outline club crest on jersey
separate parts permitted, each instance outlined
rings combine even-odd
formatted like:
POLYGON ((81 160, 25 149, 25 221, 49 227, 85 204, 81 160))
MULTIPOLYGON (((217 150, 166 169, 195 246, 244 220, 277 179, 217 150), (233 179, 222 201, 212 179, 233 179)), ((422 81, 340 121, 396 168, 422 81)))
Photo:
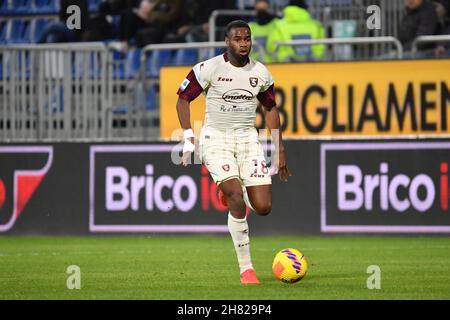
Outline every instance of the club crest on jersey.
POLYGON ((251 77, 249 78, 250 84, 252 87, 256 87, 258 83, 258 78, 254 77, 251 77))
POLYGON ((230 170, 230 166, 227 164, 226 164, 222 166, 222 169, 227 172, 230 170))

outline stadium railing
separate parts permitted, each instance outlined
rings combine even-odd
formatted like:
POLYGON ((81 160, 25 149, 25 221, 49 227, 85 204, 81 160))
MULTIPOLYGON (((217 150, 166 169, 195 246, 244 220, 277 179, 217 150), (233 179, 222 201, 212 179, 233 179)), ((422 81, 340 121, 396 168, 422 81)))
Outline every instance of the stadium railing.
MULTIPOLYGON (((398 26, 404 13, 404 0, 319 0, 308 2, 308 10, 312 17, 322 22, 324 27, 327 32, 326 37, 334 37, 335 22, 352 22, 359 26, 365 26, 370 13, 367 12, 367 8, 374 5, 378 6, 381 18, 381 29, 374 29, 366 27, 355 29, 355 37, 371 37, 394 36, 398 35, 398 26)), ((209 42, 216 41, 216 36, 219 28, 216 24, 217 19, 224 16, 253 17, 256 13, 251 10, 243 10, 243 8, 252 8, 244 5, 244 0, 239 10, 216 10, 211 13, 209 20, 209 42)), ((386 55, 389 51, 389 44, 381 42, 372 44, 369 49, 367 46, 362 46, 358 52, 358 58, 362 59, 366 59, 374 55, 386 55)), ((282 16, 282 9, 290 2, 286 0, 271 0, 275 12, 282 16)))
MULTIPOLYGON (((334 45, 355 44, 353 45, 369 44, 390 43, 394 45, 396 49, 396 54, 398 59, 402 59, 403 55, 403 48, 401 42, 397 38, 393 37, 375 37, 371 38, 361 37, 356 37, 354 38, 337 38, 315 39, 294 40, 290 41, 280 42, 276 42, 276 53, 281 46, 308 46, 320 44, 331 45, 336 46, 334 45)), ((327 47, 326 55, 324 60, 333 60, 330 52, 327 47)))
POLYGON ((256 15, 256 11, 252 10, 229 10, 217 9, 219 10, 214 10, 211 14, 208 21, 209 25, 209 42, 215 42, 216 40, 216 36, 217 28, 216 21, 219 16, 231 16, 252 17, 256 15))
MULTIPOLYGON (((141 49, 139 76, 136 83, 134 96, 139 97, 146 96, 137 100, 136 110, 141 110, 140 112, 132 113, 125 115, 130 120, 135 123, 141 119, 145 119, 155 126, 139 126, 127 129, 130 137, 141 137, 141 139, 154 138, 159 137, 159 87, 160 83, 159 74, 159 68, 165 65, 170 65, 165 57, 168 55, 182 56, 183 52, 188 53, 194 51, 194 59, 185 60, 179 59, 172 60, 172 65, 186 65, 192 67, 198 62, 208 59, 223 52, 226 45, 223 41, 218 42, 177 43, 167 44, 151 44, 141 49), (155 108, 148 108, 149 103, 148 99, 153 99, 152 104, 155 108)), ((252 47, 264 56, 264 48, 256 43, 252 47)), ((179 79, 180 83, 183 79, 179 79)))
POLYGON ((430 36, 420 36, 415 39, 412 43, 411 48, 412 57, 416 57, 416 56, 418 52, 418 45, 421 43, 439 43, 450 42, 450 35, 434 35, 430 36))
POLYGON ((0 92, 0 140, 5 141, 36 141, 54 140, 91 139, 102 138, 106 136, 106 114, 111 107, 111 97, 108 88, 111 84, 108 69, 108 51, 103 43, 66 43, 64 44, 32 45, 28 44, 0 46, 1 69, 0 92))
MULTIPOLYGON (((212 48, 214 55, 220 54, 225 46, 224 41, 214 42, 183 43, 150 45, 141 49, 135 48, 127 53, 118 53, 111 50, 103 43, 88 43, 37 45, 9 45, 0 47, 0 141, 67 141, 84 139, 97 140, 113 139, 126 140, 147 140, 159 137, 159 84, 159 69, 164 65, 192 66, 198 62, 210 58, 212 48)), ((300 45, 329 44, 335 46, 344 44, 385 43, 395 46, 396 58, 401 58, 403 54, 402 46, 395 37, 380 37, 378 38, 339 38, 311 40, 300 40, 278 43, 278 46, 285 45, 296 46, 300 45)), ((421 41, 449 41, 450 36, 417 38, 417 44, 421 41)), ((263 48, 256 44, 254 48, 263 52, 263 48)), ((327 61, 337 61, 336 57, 332 57, 327 61)))

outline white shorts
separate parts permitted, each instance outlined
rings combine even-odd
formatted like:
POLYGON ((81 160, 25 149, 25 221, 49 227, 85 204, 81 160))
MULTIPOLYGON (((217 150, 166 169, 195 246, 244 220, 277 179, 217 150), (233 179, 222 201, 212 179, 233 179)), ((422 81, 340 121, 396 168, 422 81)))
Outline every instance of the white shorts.
POLYGON ((222 182, 234 178, 238 178, 244 186, 251 186, 271 184, 271 180, 270 169, 267 165, 262 144, 260 143, 256 129, 248 131, 245 135, 227 134, 208 127, 203 127, 201 131, 199 142, 199 155, 202 162, 206 166, 214 181, 218 185, 222 182))

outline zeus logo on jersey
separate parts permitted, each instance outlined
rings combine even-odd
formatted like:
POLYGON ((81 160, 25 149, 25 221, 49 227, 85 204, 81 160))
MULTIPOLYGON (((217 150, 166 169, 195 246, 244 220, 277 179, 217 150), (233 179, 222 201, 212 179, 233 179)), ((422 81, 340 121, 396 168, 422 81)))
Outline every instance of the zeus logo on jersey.
POLYGON ((8 146, 6 147, 0 147, 0 232, 5 232, 11 229, 14 225, 16 221, 23 212, 34 193, 51 167, 53 156, 53 148, 50 146, 8 146))
POLYGON ((230 82, 234 80, 231 78, 218 77, 218 81, 221 81, 230 82))

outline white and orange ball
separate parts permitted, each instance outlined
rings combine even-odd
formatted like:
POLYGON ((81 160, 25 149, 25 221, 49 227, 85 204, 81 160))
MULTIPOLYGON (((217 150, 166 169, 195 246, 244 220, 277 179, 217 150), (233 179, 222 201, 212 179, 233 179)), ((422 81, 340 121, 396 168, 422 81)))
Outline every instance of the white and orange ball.
POLYGON ((308 267, 306 257, 300 251, 290 248, 285 249, 277 253, 273 261, 272 268, 274 274, 276 278, 286 283, 295 283, 302 279, 305 275, 308 267))

